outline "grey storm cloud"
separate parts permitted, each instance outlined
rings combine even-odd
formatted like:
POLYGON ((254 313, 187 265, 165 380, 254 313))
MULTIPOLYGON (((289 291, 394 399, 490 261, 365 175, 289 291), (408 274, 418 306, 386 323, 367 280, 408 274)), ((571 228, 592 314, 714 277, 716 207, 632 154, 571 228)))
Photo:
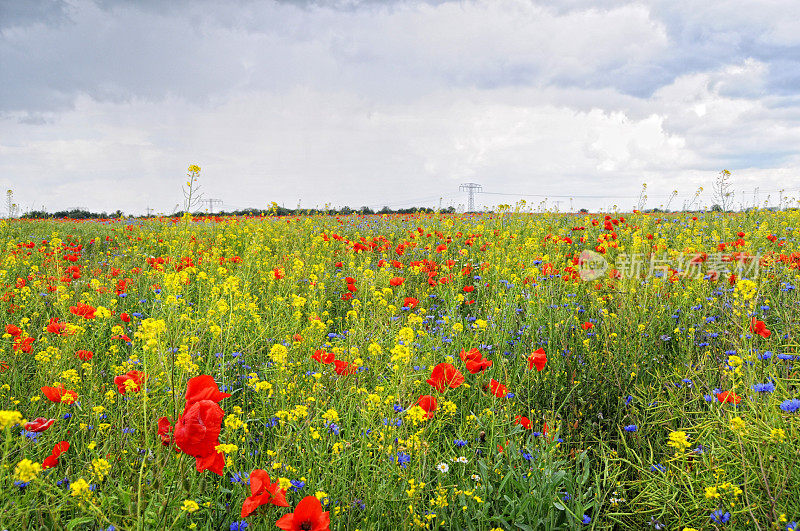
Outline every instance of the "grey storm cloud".
POLYGON ((175 174, 191 161, 203 165, 209 192, 239 206, 255 197, 294 202, 374 205, 413 199, 462 201, 454 190, 461 180, 479 180, 496 189, 562 195, 588 187, 612 189, 624 197, 636 196, 643 180, 653 188, 693 190, 724 166, 736 170, 744 185, 780 177, 782 187, 798 186, 793 171, 800 166, 800 5, 796 1, 701 3, 688 0, 633 2, 586 0, 465 0, 451 1, 299 0, 292 1, 0 0, 0 180, 45 203, 87 201, 107 209, 143 209, 146 202, 169 210, 175 205, 175 174), (400 197, 391 185, 400 181, 406 191, 400 197))

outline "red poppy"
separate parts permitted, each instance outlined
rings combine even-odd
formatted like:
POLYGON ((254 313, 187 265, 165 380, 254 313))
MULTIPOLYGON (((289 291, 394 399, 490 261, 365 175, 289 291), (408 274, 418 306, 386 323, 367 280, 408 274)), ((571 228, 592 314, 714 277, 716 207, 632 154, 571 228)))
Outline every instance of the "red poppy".
POLYGON ((274 268, 276 269, 273 269, 273 275, 276 280, 279 280, 285 277, 283 270, 278 268, 274 268))
POLYGON ((75 352, 76 356, 77 357, 83 361, 87 361, 91 360, 94 354, 92 351, 84 350, 79 350, 75 352))
POLYGON ((42 464, 42 470, 57 466, 59 463, 59 458, 62 454, 68 450, 70 446, 68 441, 61 441, 55 445, 50 456, 45 459, 42 464))
POLYGON ((177 420, 174 429, 174 437, 175 443, 181 451, 196 458, 196 468, 198 472, 208 469, 217 474, 222 475, 225 462, 223 454, 216 451, 224 413, 217 402, 232 395, 220 391, 212 376, 208 375, 201 375, 187 381, 186 402, 184 412, 177 420))
POLYGON ((221 429, 221 424, 224 417, 224 412, 217 403, 211 400, 201 400, 196 402, 188 403, 183 413, 178 419, 174 428, 174 439, 176 444, 183 452, 196 458, 196 468, 198 472, 208 469, 221 476, 223 471, 225 461, 223 453, 218 453, 215 448, 220 444, 218 439, 221 429))
POLYGON ((58 387, 42 387, 41 390, 48 399, 53 402, 58 403, 64 402, 70 404, 79 398, 74 390, 67 390, 60 386, 58 387))
POLYGON ((172 430, 173 428, 169 421, 167 417, 162 417, 158 419, 158 428, 157 433, 161 439, 163 446, 169 446, 172 441, 172 430))
POLYGON ((302 335, 298 334, 294 334, 292 338, 293 341, 296 342, 302 342, 302 335))
POLYGON ((393 277, 389 282, 390 286, 395 287, 400 286, 405 282, 405 278, 401 277, 393 277))
POLYGON ((532 425, 531 422, 527 417, 518 415, 516 416, 515 417, 515 424, 518 424, 524 426, 522 427, 528 430, 532 429, 532 425))
POLYGON ((426 412, 426 418, 431 418, 433 417, 438 406, 437 401, 435 397, 431 395, 421 395, 418 400, 417 405, 421 408, 426 412))
POLYGON ((340 360, 335 360, 333 361, 336 373, 342 375, 354 374, 357 370, 355 366, 349 364, 348 362, 340 360))
POLYGON ((507 396, 508 390, 506 386, 491 378, 490 382, 489 387, 491 391, 495 396, 499 398, 503 398, 507 396))
POLYGON ((414 309, 419 303, 419 301, 417 298, 409 297, 405 297, 403 301, 403 306, 406 307, 414 309))
POLYGON ((18 351, 20 350, 25 353, 30 353, 32 343, 36 340, 32 337, 28 337, 23 339, 17 337, 13 345, 13 350, 18 351))
POLYGON ((130 390, 137 392, 140 390, 140 386, 143 382, 145 378, 145 373, 136 370, 132 370, 123 375, 117 376, 114 378, 114 382, 117 386, 120 393, 125 394, 130 384, 126 385, 126 381, 132 381, 134 385, 130 386, 130 390))
POLYGON ((535 365, 537 371, 542 371, 547 361, 547 357, 545 352, 541 347, 528 356, 528 369, 532 370, 535 365))
POLYGON ((82 317, 85 319, 94 319, 95 317, 96 308, 84 303, 78 303, 77 306, 70 307, 70 312, 75 315, 82 317))
POLYGON ((306 496, 296 507, 294 512, 283 516, 276 522, 276 526, 285 531, 330 531, 330 517, 328 511, 323 512, 321 502, 314 496, 306 496))
POLYGON ((470 293, 474 291, 475 287, 471 285, 468 285, 463 287, 463 291, 466 293, 470 293))
POLYGON ((582 324, 581 327, 583 330, 588 330, 593 328, 594 326, 593 324, 589 322, 586 322, 582 324))
POLYGON ((771 331, 767 329, 765 323, 753 317, 751 324, 750 331, 763 337, 766 338, 770 337, 771 331))
POLYGON ((22 330, 17 326, 12 324, 6 326, 6 333, 14 337, 15 337, 19 336, 22 332, 22 330))
POLYGON ((726 391, 716 394, 717 398, 720 403, 731 403, 735 405, 741 403, 741 397, 738 395, 730 391, 726 391))
POLYGON ((475 374, 479 372, 482 372, 486 369, 492 366, 493 362, 490 360, 484 358, 478 349, 473 348, 468 351, 462 350, 459 355, 465 363, 467 369, 471 374, 475 374))
POLYGON ((23 426, 26 431, 31 432, 42 432, 46 430, 50 427, 55 423, 55 419, 46 419, 42 417, 39 417, 34 420, 28 422, 23 426))
POLYGON ((248 516, 260 506, 270 504, 282 507, 290 507, 285 497, 286 490, 280 488, 278 480, 272 484, 268 473, 264 470, 255 468, 249 476, 251 495, 244 501, 241 512, 241 517, 244 518, 248 516))
POLYGON ((131 321, 131 318, 129 314, 124 312, 121 315, 120 313, 120 317, 123 322, 128 323, 131 321))
POLYGON ((327 352, 321 349, 320 350, 316 350, 312 357, 315 361, 327 364, 333 363, 335 359, 335 354, 327 352))
POLYGON ((455 368, 451 363, 440 363, 434 367, 431 377, 426 381, 440 392, 444 392, 445 387, 456 388, 461 385, 465 381, 462 373, 455 368))
POLYGON ((58 335, 64 335, 67 331, 67 327, 66 323, 60 323, 57 317, 55 317, 50 319, 48 324, 46 328, 47 332, 58 335))
POLYGON ((225 393, 220 391, 213 377, 209 375, 201 375, 190 379, 187 383, 187 390, 185 395, 187 408, 192 403, 206 400, 218 403, 223 399, 232 396, 228 393, 225 393))

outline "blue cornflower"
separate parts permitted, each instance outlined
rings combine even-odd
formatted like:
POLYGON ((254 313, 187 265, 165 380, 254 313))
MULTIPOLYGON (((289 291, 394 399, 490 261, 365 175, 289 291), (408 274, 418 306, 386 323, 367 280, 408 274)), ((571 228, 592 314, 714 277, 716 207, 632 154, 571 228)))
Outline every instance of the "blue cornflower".
POLYGON ((758 383, 753 385, 753 390, 757 392, 764 393, 770 393, 774 392, 775 388, 774 384, 770 382, 766 383, 758 383))
POLYGON ((591 523, 591 517, 585 514, 584 514, 582 518, 582 523, 585 525, 589 525, 587 524, 591 523))
POLYGON ((291 480, 292 487, 291 485, 290 490, 296 492, 297 492, 304 488, 305 486, 305 482, 300 480, 291 480))
POLYGON ((790 354, 777 354, 776 358, 783 360, 793 360, 794 358, 794 356, 790 354))
POLYGON ((233 472, 231 479, 230 478, 231 483, 246 484, 244 483, 249 484, 249 475, 246 475, 240 472, 235 472, 234 474, 233 472))
POLYGON ((653 472, 662 472, 662 474, 666 470, 664 466, 658 463, 652 465, 651 466, 650 470, 653 472))
POLYGON ((23 429, 21 432, 21 435, 29 439, 34 442, 38 442, 38 437, 42 434, 39 432, 31 432, 23 429))
POLYGON ((632 425, 628 425, 623 428, 626 432, 635 432, 638 430, 638 426, 634 424, 630 424, 632 425))
POLYGON ((625 400, 625 405, 628 406, 633 400, 634 399, 633 396, 629 395, 625 400))
POLYGON ((398 452, 397 457, 397 463, 404 468, 406 468, 408 462, 410 462, 410 455, 403 452, 398 452))
POLYGON ((241 531, 249 527, 249 525, 246 521, 242 520, 243 521, 239 521, 231 523, 230 527, 230 531, 241 531))
POLYGON ((352 506, 361 510, 364 510, 366 507, 365 503, 361 500, 357 499, 352 502, 352 506))
POLYGON ((798 523, 795 521, 791 521, 793 522, 788 522, 786 527, 786 531, 797 531, 798 527, 798 523))
POLYGON ((723 512, 721 508, 711 513, 710 518, 712 522, 723 524, 727 523, 730 519, 730 512, 723 512))
POLYGON ((780 409, 786 412, 795 413, 800 407, 800 399, 794 398, 795 399, 790 399, 783 402, 779 405, 780 409))
POLYGON ((455 446, 459 447, 463 447, 467 445, 468 443, 466 440, 456 439, 454 441, 455 446))

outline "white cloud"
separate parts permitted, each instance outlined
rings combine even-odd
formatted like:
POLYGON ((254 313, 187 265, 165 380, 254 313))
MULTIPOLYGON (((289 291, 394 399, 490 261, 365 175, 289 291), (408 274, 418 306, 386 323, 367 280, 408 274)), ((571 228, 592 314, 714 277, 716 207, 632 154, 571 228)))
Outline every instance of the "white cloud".
MULTIPOLYGON (((148 206, 169 212, 181 200, 180 185, 187 164, 200 163, 206 196, 224 199, 227 207, 263 206, 274 199, 287 205, 374 205, 464 203, 457 184, 468 180, 482 183, 487 191, 556 195, 620 196, 581 200, 577 205, 598 208, 616 202, 629 209, 644 180, 655 205, 675 187, 688 195, 701 185, 709 186, 719 168, 732 169, 736 184, 773 189, 776 174, 785 188, 799 187, 800 96, 791 76, 796 63, 796 22, 785 14, 791 3, 774 2, 757 11, 747 2, 699 7, 693 2, 533 2, 518 0, 427 2, 239 3, 103 3, 75 0, 51 19, 38 12, 12 14, 0 30, 0 62, 11 75, 0 89, 0 181, 25 205, 55 209, 72 206, 141 212, 148 206)), ((488 204, 515 201, 513 196, 482 196, 488 204)))

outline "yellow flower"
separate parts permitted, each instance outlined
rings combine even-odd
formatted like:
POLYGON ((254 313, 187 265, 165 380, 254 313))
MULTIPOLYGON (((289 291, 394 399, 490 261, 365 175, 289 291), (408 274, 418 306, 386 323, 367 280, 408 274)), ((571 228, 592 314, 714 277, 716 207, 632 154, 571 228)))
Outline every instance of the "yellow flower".
POLYGON ((185 511, 189 513, 192 513, 198 510, 199 510, 199 506, 195 501, 191 500, 184 500, 181 510, 185 511))
POLYGON ((706 487, 705 490, 705 496, 707 499, 718 498, 720 497, 717 487, 706 487))
POLYGON ((82 478, 70 484, 71 496, 76 497, 88 498, 91 494, 90 485, 82 478))
POLYGON ((0 413, 0 429, 10 428, 17 424, 23 424, 23 418, 21 414, 17 411, 12 411, 2 410, 0 413))
POLYGON ((730 429, 739 435, 744 435, 746 425, 742 418, 737 416, 731 419, 729 423, 730 429))
POLYGON ((98 481, 103 481, 105 477, 111 468, 111 464, 107 460, 100 458, 92 460, 92 464, 95 476, 97 477, 98 481))
POLYGON ((275 344, 270 350, 270 354, 274 362, 278 364, 284 364, 287 358, 288 350, 286 347, 280 344, 275 344))
POLYGON ((334 423, 339 421, 339 416, 336 410, 334 409, 328 409, 322 416, 323 419, 330 422, 334 422, 334 423))
POLYGON ((776 441, 783 441, 786 437, 785 431, 784 430, 779 428, 776 428, 771 430, 771 438, 776 441))
POLYGON ((233 453, 238 451, 238 446, 233 444, 220 444, 215 447, 216 453, 233 453))
POLYGON ((28 459, 24 459, 18 463, 15 469, 15 478, 19 481, 26 483, 32 481, 41 471, 41 464, 35 463, 28 459))
POLYGON ((686 432, 682 431, 673 431, 668 435, 669 440, 667 444, 675 448, 677 452, 682 452, 689 448, 690 444, 686 432))

